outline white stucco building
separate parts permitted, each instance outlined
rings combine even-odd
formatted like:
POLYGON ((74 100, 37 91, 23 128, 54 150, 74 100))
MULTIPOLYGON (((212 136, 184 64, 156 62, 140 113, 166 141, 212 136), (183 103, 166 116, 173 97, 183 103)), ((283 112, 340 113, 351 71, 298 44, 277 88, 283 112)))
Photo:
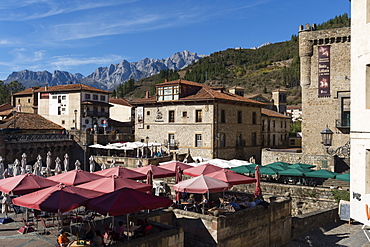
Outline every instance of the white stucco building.
POLYGON ((369 122, 370 118, 370 41, 368 36, 370 32, 370 1, 366 0, 358 0, 350 2, 352 6, 351 13, 351 81, 351 130, 350 134, 351 140, 351 161, 350 206, 350 212, 351 218, 366 225, 370 225, 370 157, 370 126, 369 122))

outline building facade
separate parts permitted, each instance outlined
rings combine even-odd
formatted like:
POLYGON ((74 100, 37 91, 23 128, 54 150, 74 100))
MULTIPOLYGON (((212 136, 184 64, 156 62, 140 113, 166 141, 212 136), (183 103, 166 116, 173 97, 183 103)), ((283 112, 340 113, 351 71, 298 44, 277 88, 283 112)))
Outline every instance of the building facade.
MULTIPOLYGON (((306 24, 305 28, 301 25, 299 33, 299 52, 301 64, 302 109, 302 152, 306 154, 319 155, 325 155, 329 149, 335 150, 344 145, 349 141, 350 118, 351 114, 350 79, 350 53, 351 37, 350 28, 341 28, 318 31, 315 30, 315 25, 306 24), (330 147, 322 145, 322 137, 321 133, 327 126, 333 133, 332 138, 332 142, 330 147)), ((333 170, 338 171, 337 168, 341 163, 341 170, 346 169, 342 166, 349 166, 349 162, 348 157, 344 154, 337 153, 334 158, 333 170)), ((323 162, 322 167, 325 169, 327 164, 323 162)))
POLYGON ((366 225, 370 225, 370 140, 370 126, 367 120, 370 119, 370 42, 368 36, 370 29, 370 2, 363 0, 351 1, 351 33, 352 37, 351 48, 351 92, 353 96, 351 102, 351 170, 350 195, 350 214, 351 218, 366 225))
POLYGON ((69 129, 83 130, 92 128, 97 129, 101 129, 106 126, 109 115, 109 92, 81 84, 68 84, 49 87, 36 87, 30 88, 12 95, 12 105, 16 111, 21 112, 36 113, 57 124, 68 130, 69 129))
POLYGON ((286 148, 289 144, 289 133, 291 120, 290 116, 287 116, 277 112, 264 108, 261 111, 261 146, 264 148, 282 148, 280 147, 286 148))
POLYGON ((232 158, 247 159, 253 156, 258 161, 260 160, 261 142, 261 109, 265 104, 238 95, 227 92, 220 88, 214 89, 205 85, 180 79, 156 85, 157 95, 130 102, 136 107, 135 120, 135 140, 164 143, 181 154, 190 151, 192 156, 199 156, 211 158, 234 159, 232 158))

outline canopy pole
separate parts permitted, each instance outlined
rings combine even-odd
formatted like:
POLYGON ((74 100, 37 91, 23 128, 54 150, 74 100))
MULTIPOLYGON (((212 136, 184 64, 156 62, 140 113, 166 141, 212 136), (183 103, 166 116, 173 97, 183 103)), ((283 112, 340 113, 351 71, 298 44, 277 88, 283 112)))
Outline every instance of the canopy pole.
POLYGON ((130 225, 129 218, 129 214, 126 214, 126 218, 127 228, 127 236, 129 242, 130 225))

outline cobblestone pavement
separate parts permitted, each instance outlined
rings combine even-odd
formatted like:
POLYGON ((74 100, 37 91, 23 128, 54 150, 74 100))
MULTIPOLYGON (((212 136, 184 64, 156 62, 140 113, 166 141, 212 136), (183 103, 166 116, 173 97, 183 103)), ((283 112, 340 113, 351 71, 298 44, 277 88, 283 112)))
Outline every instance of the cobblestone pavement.
POLYGON ((363 225, 358 222, 354 222, 350 223, 341 221, 336 223, 331 223, 300 238, 292 241, 288 247, 324 247, 338 246, 359 247, 370 247, 370 243, 368 239, 365 234, 365 232, 370 239, 370 231, 362 229, 363 225))

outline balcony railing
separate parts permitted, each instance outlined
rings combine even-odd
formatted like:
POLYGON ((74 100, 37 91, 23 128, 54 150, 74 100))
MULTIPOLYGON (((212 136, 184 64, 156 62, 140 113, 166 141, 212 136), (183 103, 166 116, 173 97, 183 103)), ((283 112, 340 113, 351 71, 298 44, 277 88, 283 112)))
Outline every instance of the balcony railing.
POLYGON ((348 128, 349 130, 350 126, 350 121, 346 119, 336 119, 336 128, 348 128))
POLYGON ((11 142, 23 142, 42 141, 49 141, 64 140, 68 140, 70 139, 70 135, 60 134, 8 134, 4 135, 6 141, 11 142))
POLYGON ((90 111, 86 111, 85 114, 85 116, 98 117, 104 117, 108 118, 109 117, 109 113, 107 112, 90 111))

